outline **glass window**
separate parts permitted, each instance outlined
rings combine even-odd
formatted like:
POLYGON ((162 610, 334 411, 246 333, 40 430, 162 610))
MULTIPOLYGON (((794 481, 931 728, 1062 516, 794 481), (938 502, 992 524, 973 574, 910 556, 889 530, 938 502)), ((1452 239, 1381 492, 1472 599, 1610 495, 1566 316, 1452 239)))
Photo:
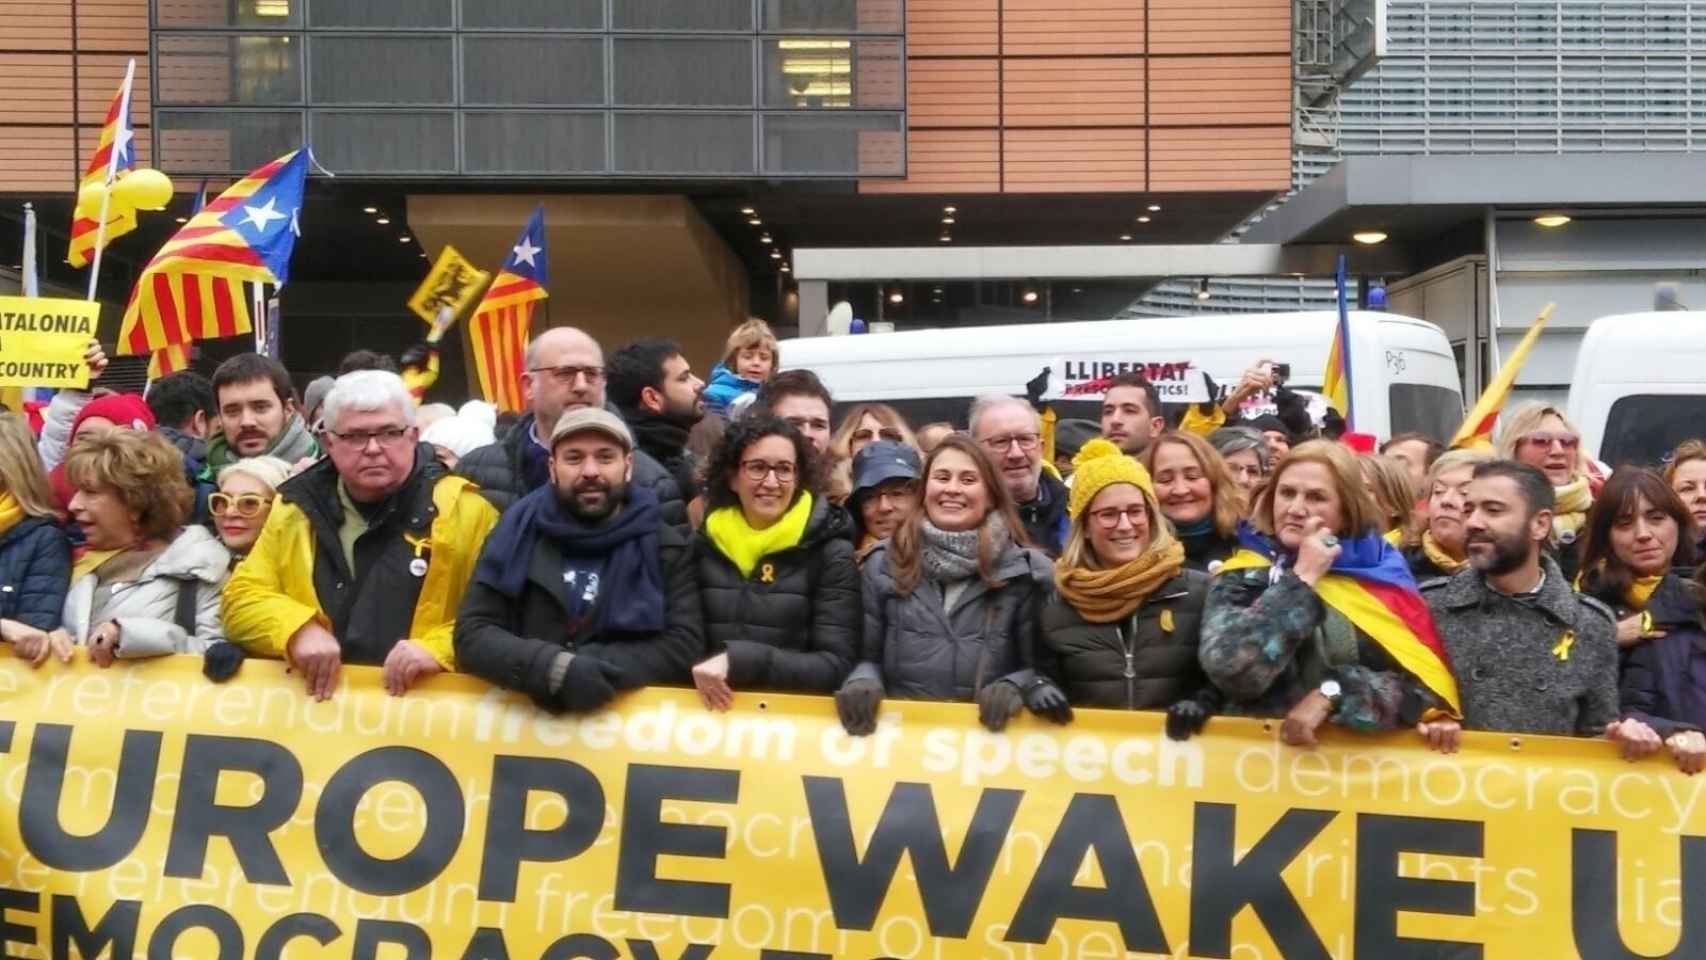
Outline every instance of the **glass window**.
POLYGON ((312 0, 310 11, 310 25, 317 27, 394 27, 403 28, 452 26, 451 0, 312 0))
POLYGON ((513 112, 471 112, 464 115, 464 154, 466 171, 470 173, 596 173, 605 170, 605 119, 602 113, 513 112))
POLYGON ((442 112, 364 111, 317 111, 310 117, 316 158, 329 169, 338 173, 372 173, 453 172, 455 167, 455 122, 453 113, 442 112))
POLYGON ((462 5, 462 26, 472 29, 602 29, 604 25, 603 0, 466 0, 462 5))
POLYGON ((769 115, 764 118, 764 172, 768 174, 844 174, 866 176, 899 176, 905 173, 905 148, 900 115, 862 114, 822 115, 769 115))
POLYGON ((751 42, 743 39, 616 39, 613 44, 615 104, 641 106, 751 106, 753 102, 753 70, 751 42))
POLYGON ((1699 437, 1706 419, 1706 395, 1629 395, 1616 400, 1610 409, 1597 458, 1615 468, 1627 464, 1656 465, 1683 440, 1699 437))
POLYGON ((1445 442, 1449 441, 1464 419, 1464 411, 1460 395, 1455 391, 1433 385, 1405 383, 1392 383, 1389 387, 1389 407, 1390 433, 1419 432, 1445 442))
POLYGON ((860 41, 845 38, 793 37, 764 42, 764 106, 771 108, 821 109, 856 108, 880 108, 899 109, 903 107, 903 68, 899 42, 884 40, 860 41))
POLYGON ((614 117, 614 141, 617 172, 669 174, 749 174, 755 172, 752 115, 734 115, 617 113, 614 117))
POLYGON ((301 111, 186 112, 161 109, 154 112, 159 151, 156 165, 176 173, 211 174, 244 174, 300 146, 304 142, 301 111))
POLYGON ((767 31, 814 31, 900 33, 902 29, 902 0, 763 0, 763 29, 767 31))
POLYGON ((679 0, 613 0, 613 29, 625 30, 751 31, 753 27, 751 0, 694 0, 690 3, 679 0))
POLYGON ((527 105, 600 105, 604 103, 604 45, 601 39, 561 36, 488 36, 466 35, 461 38, 463 53, 463 101, 470 104, 527 105))
POLYGON ((310 60, 310 97, 315 103, 428 104, 452 102, 452 44, 449 36, 316 36, 311 39, 310 60))
POLYGON ((300 57, 302 46, 300 39, 286 36, 217 35, 164 35, 157 37, 156 52, 157 56, 153 95, 158 104, 276 104, 301 102, 302 92, 300 57))
POLYGON ((218 0, 214 2, 154 2, 155 23, 159 28, 196 27, 256 26, 273 28, 301 25, 303 0, 218 0))

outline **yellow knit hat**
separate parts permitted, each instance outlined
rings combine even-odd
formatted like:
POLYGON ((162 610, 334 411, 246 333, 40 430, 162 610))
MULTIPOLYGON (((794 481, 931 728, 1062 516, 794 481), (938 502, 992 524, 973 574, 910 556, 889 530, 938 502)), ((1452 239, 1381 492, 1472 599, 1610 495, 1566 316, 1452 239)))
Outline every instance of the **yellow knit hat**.
POLYGON ((1068 508, 1069 516, 1076 521, 1100 492, 1108 486, 1117 483, 1130 483, 1143 491, 1147 500, 1153 501, 1155 497, 1153 482, 1146 468, 1134 458, 1122 452, 1116 445, 1105 439, 1097 438, 1086 442, 1073 459, 1074 470, 1068 508))

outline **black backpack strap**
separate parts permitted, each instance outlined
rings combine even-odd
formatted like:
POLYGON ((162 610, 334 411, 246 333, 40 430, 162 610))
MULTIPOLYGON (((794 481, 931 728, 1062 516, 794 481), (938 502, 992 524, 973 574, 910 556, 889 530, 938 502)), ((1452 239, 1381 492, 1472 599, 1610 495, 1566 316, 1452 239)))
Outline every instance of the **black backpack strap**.
POLYGON ((194 577, 179 581, 174 621, 192 639, 197 633, 197 614, 200 580, 194 577))

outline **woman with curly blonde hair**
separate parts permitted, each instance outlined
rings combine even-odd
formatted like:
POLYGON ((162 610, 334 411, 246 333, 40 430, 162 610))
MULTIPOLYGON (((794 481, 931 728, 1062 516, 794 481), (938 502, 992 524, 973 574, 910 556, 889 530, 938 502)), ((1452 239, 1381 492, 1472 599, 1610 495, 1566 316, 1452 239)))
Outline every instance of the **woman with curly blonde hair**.
POLYGON ((916 437, 903 416, 890 406, 880 403, 862 403, 850 408, 831 438, 828 453, 833 464, 828 486, 828 497, 835 503, 846 503, 853 490, 851 467, 853 457, 866 446, 878 441, 890 441, 918 449, 916 437))

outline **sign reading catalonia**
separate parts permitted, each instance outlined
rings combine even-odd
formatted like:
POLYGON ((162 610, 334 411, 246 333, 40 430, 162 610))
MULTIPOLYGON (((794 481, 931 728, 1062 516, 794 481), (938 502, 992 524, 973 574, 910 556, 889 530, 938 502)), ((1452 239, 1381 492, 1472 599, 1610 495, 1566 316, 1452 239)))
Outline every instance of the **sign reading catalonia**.
POLYGON ((84 359, 90 341, 96 337, 100 310, 98 303, 72 299, 49 298, 0 297, 0 386, 72 388, 84 388, 88 385, 90 370, 84 359))
POLYGON ((399 699, 384 694, 378 669, 349 667, 334 699, 313 703, 281 663, 252 661, 227 685, 204 682, 196 658, 174 657, 97 669, 84 660, 39 667, 0 655, 0 936, 0 954, 15 956, 512 960, 936 958, 1548 958, 1706 955, 1706 777, 1686 778, 1662 760, 1624 764, 1604 742, 1470 735, 1460 755, 1431 755, 1410 735, 1366 739, 1332 733, 1314 752, 1281 747, 1269 723, 1220 717, 1186 744, 1164 738, 1159 715, 1084 710, 1064 729, 1021 718, 1003 735, 982 731, 971 705, 888 703, 875 736, 846 737, 828 699, 742 694, 730 713, 706 713, 689 691, 640 691, 595 716, 557 717, 465 676, 437 676, 399 699))

